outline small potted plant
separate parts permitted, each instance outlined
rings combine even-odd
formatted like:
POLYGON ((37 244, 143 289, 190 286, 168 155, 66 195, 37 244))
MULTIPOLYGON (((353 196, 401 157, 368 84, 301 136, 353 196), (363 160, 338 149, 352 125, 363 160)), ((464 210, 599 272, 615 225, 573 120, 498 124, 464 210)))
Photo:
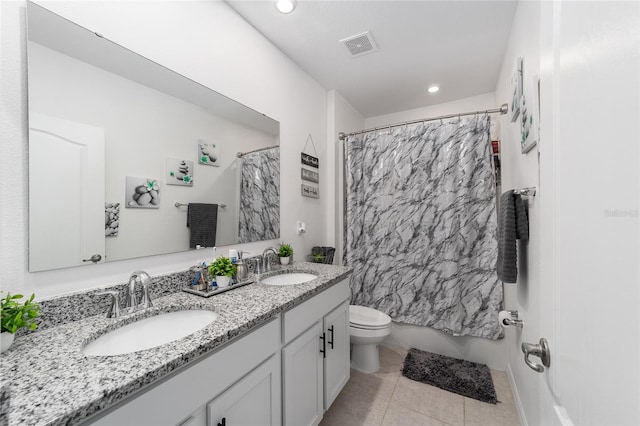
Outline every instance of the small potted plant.
POLYGON ((313 262, 316 263, 324 263, 325 261, 325 255, 322 253, 312 253, 311 256, 313 262))
POLYGON ((8 292, 6 297, 1 299, 0 303, 1 307, 1 323, 0 346, 0 353, 8 349, 12 344, 14 340, 15 334, 20 328, 27 327, 31 330, 35 330, 37 327, 36 319, 39 314, 39 305, 33 302, 35 296, 33 293, 29 299, 22 303, 18 300, 23 298, 23 295, 19 294, 12 295, 8 292))
POLYGON ((290 259, 293 254, 293 251, 292 246, 283 242, 282 244, 281 242, 279 249, 278 254, 280 258, 280 263, 283 265, 288 265, 290 261, 290 259))
POLYGON ((235 270, 234 266, 229 257, 221 256, 209 265, 209 271, 210 275, 216 277, 216 283, 219 288, 225 287, 229 285, 231 278, 235 270))

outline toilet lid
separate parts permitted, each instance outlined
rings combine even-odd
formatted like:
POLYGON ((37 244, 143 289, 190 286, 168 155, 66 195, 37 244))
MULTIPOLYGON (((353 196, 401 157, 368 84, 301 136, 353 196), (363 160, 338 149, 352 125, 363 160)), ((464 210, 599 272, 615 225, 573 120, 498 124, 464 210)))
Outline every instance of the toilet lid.
POLYGON ((391 322, 391 318, 386 314, 371 308, 362 306, 350 305, 350 324, 356 328, 371 329, 376 329, 388 327, 391 322))

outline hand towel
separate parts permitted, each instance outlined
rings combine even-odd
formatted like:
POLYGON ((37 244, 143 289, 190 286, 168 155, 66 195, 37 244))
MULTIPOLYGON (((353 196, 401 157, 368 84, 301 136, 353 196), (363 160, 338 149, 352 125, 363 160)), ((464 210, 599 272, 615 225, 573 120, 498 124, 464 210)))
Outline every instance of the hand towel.
POLYGON ((187 214, 187 225, 190 229, 190 247, 195 249, 198 245, 202 247, 215 247, 216 242, 218 204, 194 203, 189 203, 187 214))
POLYGON ((517 280, 517 253, 516 238, 524 241, 528 240, 529 235, 527 211, 521 196, 514 193, 512 189, 502 194, 500 201, 500 217, 498 231, 498 249, 497 272, 499 279, 506 283, 515 283, 517 280))

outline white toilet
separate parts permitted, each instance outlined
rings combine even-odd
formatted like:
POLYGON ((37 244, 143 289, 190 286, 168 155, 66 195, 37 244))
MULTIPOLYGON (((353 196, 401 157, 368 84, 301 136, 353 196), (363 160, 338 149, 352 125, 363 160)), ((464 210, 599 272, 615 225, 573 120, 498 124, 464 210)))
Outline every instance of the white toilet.
POLYGON ((351 367, 365 373, 374 373, 378 371, 380 367, 378 345, 391 333, 391 318, 384 313, 371 308, 360 306, 350 305, 350 338, 352 346, 351 359, 351 367))

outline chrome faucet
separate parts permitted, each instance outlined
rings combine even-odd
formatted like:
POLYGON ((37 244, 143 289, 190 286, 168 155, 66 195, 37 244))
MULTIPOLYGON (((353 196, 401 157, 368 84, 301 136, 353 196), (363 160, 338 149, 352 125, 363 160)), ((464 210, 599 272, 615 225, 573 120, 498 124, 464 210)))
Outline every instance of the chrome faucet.
POLYGON ((130 309, 132 311, 139 307, 145 309, 153 306, 148 291, 148 287, 151 282, 150 276, 145 271, 135 271, 130 276, 125 303, 125 307, 130 309), (137 281, 143 286, 143 292, 139 306, 136 299, 135 289, 137 281))
POLYGON ((270 251, 274 253, 277 257, 277 252, 273 247, 269 247, 264 250, 262 256, 262 273, 267 272, 270 270, 270 265, 268 259, 268 254, 270 251))

